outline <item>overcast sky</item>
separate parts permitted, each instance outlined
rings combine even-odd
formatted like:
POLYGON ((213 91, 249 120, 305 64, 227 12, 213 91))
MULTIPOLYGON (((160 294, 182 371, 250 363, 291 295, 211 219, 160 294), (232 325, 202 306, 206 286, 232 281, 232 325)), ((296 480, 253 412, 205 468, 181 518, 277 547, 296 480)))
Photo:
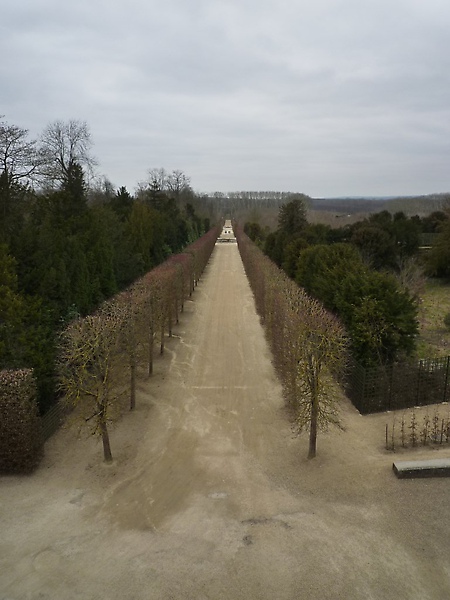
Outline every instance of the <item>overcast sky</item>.
POLYGON ((450 1, 444 0, 193 0, 76 0, 15 0, 2 5, 0 25, 0 112, 6 122, 28 129, 32 138, 39 136, 45 126, 53 121, 75 119, 89 123, 99 172, 117 187, 124 185, 132 192, 151 168, 180 169, 190 177, 195 192, 269 190, 300 192, 313 196, 425 194, 450 191, 450 1))

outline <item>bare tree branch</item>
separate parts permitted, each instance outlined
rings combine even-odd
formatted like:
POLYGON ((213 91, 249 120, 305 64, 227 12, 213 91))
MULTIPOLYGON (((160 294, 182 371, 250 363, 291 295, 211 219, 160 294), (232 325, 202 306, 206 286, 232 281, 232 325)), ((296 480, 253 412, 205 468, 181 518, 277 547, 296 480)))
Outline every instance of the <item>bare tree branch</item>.
POLYGON ((46 127, 41 137, 40 144, 40 157, 41 161, 40 174, 46 183, 53 184, 61 184, 66 181, 75 164, 79 165, 92 176, 97 162, 90 152, 92 145, 90 131, 86 121, 71 120, 67 122, 57 120, 46 127))
POLYGON ((39 154, 36 145, 36 141, 28 139, 28 130, 9 124, 4 121, 0 121, 0 173, 4 173, 7 177, 8 185, 19 182, 27 182, 32 180, 39 166, 40 162, 39 154))

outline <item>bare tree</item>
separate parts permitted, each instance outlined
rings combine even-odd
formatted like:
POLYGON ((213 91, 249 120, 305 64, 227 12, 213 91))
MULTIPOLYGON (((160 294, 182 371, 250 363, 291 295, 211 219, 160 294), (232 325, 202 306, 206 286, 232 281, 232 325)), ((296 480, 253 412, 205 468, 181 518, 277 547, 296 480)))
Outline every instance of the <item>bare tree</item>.
POLYGON ((183 171, 179 170, 173 170, 171 174, 167 177, 167 186, 170 193, 177 199, 184 193, 191 191, 190 179, 183 171))
POLYGON ((147 183, 149 188, 154 192, 163 192, 167 191, 168 187, 168 174, 164 168, 153 168, 148 171, 148 178, 147 183))
POLYGON ((8 187, 15 183, 22 182, 28 182, 34 175, 39 164, 39 158, 36 146, 36 141, 28 139, 28 130, 0 121, 0 171, 6 178, 8 187))
POLYGON ((300 431, 309 427, 309 446, 308 459, 316 457, 317 437, 318 430, 327 430, 330 425, 340 426, 337 410, 336 391, 333 381, 337 376, 341 375, 346 364, 348 341, 344 330, 337 317, 325 310, 321 304, 309 298, 301 312, 301 324, 298 330, 299 343, 297 347, 300 352, 298 357, 296 375, 298 393, 296 422, 300 431))
POLYGON ((59 386, 67 403, 76 409, 76 416, 81 426, 85 425, 90 427, 90 434, 101 436, 105 462, 112 462, 112 456, 108 429, 108 425, 119 416, 123 388, 122 381, 126 370, 123 357, 120 352, 120 344, 122 328, 125 321, 125 317, 119 303, 110 302, 104 304, 98 312, 72 322, 62 334, 58 366, 59 376, 59 386))
POLYGON ((90 131, 86 122, 75 120, 65 122, 57 120, 46 127, 41 137, 40 153, 42 164, 40 171, 45 181, 51 184, 62 184, 68 180, 75 165, 79 165, 91 175, 97 162, 90 152, 92 145, 90 131))
POLYGON ((419 298, 424 290, 426 282, 426 278, 423 267, 419 260, 415 256, 411 257, 400 258, 398 261, 398 272, 396 276, 396 279, 403 289, 407 290, 413 298, 419 298))
POLYGON ((170 173, 163 168, 153 168, 148 171, 148 178, 146 184, 143 184, 144 188, 149 190, 154 193, 164 193, 176 199, 177 199, 184 193, 191 192, 190 179, 182 170, 174 170, 170 173))

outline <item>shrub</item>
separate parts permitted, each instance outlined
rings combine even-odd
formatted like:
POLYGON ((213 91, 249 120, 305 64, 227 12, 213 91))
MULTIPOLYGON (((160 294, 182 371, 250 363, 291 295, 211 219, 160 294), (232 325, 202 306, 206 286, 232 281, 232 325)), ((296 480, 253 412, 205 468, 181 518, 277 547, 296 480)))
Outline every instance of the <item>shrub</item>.
POLYGON ((36 384, 31 370, 26 369, 22 370, 6 370, 0 371, 0 473, 24 473, 31 472, 37 465, 42 455, 43 445, 40 426, 40 420, 36 398, 36 384))

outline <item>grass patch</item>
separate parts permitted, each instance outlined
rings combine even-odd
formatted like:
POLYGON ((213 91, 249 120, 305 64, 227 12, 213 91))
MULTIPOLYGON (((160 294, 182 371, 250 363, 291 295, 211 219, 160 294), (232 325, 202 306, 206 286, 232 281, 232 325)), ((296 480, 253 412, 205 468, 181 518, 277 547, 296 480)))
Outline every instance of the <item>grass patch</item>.
POLYGON ((444 323, 444 318, 450 311, 450 284, 436 279, 428 279, 422 294, 419 315, 419 336, 417 346, 417 353, 419 358, 446 356, 450 354, 450 332, 444 323))

